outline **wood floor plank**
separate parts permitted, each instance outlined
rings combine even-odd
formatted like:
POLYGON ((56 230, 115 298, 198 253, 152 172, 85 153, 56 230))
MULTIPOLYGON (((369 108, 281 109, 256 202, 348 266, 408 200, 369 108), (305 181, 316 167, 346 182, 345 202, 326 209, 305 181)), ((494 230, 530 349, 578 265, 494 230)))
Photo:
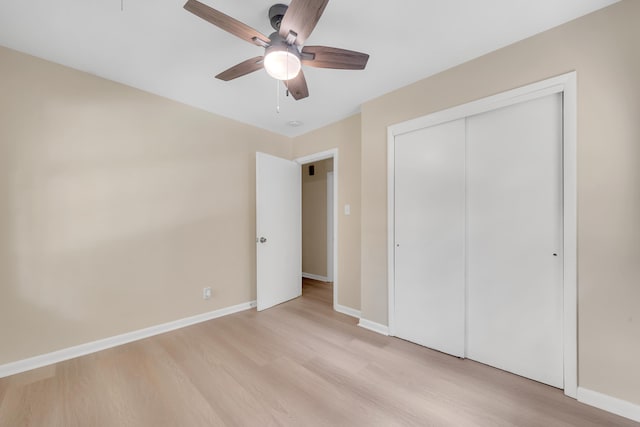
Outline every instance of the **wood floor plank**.
POLYGON ((0 380, 0 427, 137 426, 414 426, 636 426, 640 424, 579 403, 563 395, 562 391, 476 362, 456 358, 401 340, 380 335, 358 327, 356 320, 332 310, 332 285, 304 279, 302 297, 262 312, 246 311, 115 348, 0 380))

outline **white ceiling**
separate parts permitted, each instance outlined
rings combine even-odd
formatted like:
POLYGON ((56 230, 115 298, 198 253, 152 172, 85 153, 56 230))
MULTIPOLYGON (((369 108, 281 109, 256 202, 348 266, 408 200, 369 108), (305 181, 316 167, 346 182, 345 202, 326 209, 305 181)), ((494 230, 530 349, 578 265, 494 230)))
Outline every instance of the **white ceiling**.
MULTIPOLYGON (((262 70, 230 82, 220 81, 212 77, 240 61, 263 54, 261 49, 229 34, 182 9, 185 0, 124 0, 124 11, 119 0, 1 0, 0 5, 0 41, 1 45, 191 105, 230 118, 289 136, 299 135, 354 114, 364 102, 411 83, 611 4, 619 0, 410 0, 385 2, 374 0, 331 0, 307 44, 332 46, 369 53, 371 57, 365 71, 350 71, 304 68, 311 97, 298 101, 285 97, 282 89, 280 114, 276 112, 277 83, 262 70), (286 124, 294 120, 304 122, 301 127, 291 127, 286 124)), ((268 35, 272 32, 266 13, 275 0, 200 0, 268 35)))

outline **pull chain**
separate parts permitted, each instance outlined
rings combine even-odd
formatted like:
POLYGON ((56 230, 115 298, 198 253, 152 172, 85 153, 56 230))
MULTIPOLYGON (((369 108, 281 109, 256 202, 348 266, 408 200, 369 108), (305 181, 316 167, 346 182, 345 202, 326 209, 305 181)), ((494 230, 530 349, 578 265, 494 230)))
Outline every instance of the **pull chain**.
POLYGON ((279 115, 280 112, 280 95, 279 86, 279 82, 280 81, 276 80, 276 96, 277 98, 276 111, 279 115))
MULTIPOLYGON (((289 80, 290 82, 289 75, 290 77, 289 70, 289 62, 287 59, 286 70, 286 80, 283 80, 285 87, 286 90, 285 93, 288 98, 290 93, 289 86, 289 80)), ((276 111, 279 115, 280 111, 280 97, 279 82, 280 81, 276 80, 276 88, 277 98, 276 111)), ((289 52, 290 47, 287 47, 287 52, 289 52)))
MULTIPOLYGON (((286 96, 289 97, 289 61, 287 58, 287 74, 286 91, 286 96)), ((287 46, 287 52, 289 52, 289 46, 287 46)))

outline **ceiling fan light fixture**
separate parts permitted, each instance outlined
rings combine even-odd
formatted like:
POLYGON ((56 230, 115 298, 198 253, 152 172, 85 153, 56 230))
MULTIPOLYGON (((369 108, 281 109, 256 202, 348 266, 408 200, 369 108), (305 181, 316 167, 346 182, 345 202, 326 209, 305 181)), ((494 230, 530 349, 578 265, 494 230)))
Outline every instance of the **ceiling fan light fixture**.
POLYGON ((296 77, 300 72, 302 64, 301 65, 300 55, 295 47, 284 46, 280 45, 276 45, 268 48, 264 58, 264 67, 268 74, 275 79, 280 80, 290 80, 296 77))
POLYGON ((324 46, 308 46, 304 43, 314 29, 325 9, 329 0, 290 0, 289 4, 276 4, 271 7, 268 14, 270 22, 275 31, 268 37, 251 27, 197 0, 187 0, 183 8, 232 35, 265 49, 264 55, 248 59, 216 75, 217 80, 229 81, 264 68, 270 76, 277 80, 286 81, 287 95, 291 94, 296 101, 310 96, 302 66, 302 61, 304 58, 304 65, 318 68, 364 70, 370 55, 349 50, 324 46))

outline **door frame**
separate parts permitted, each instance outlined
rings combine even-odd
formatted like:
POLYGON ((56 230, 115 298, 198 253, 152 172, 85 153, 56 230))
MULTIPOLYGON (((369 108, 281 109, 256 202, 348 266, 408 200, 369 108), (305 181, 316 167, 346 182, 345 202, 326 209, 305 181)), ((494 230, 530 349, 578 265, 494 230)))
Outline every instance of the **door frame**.
POLYGON ((334 216, 334 176, 333 169, 331 172, 327 172, 327 225, 331 220, 331 227, 327 227, 327 277, 330 282, 334 282, 333 260, 334 244, 334 230, 335 232, 334 216))
POLYGON ((333 270, 330 277, 333 276, 333 305, 334 311, 338 305, 338 289, 339 285, 338 274, 338 186, 339 178, 338 155, 338 149, 337 148, 297 158, 293 160, 301 166, 310 163, 332 158, 333 160, 333 270))
POLYGON ((395 231, 395 137, 407 133, 446 122, 471 116, 545 96, 557 93, 563 94, 563 185, 563 339, 563 356, 564 394, 577 399, 577 162, 577 75, 575 71, 531 84, 401 123, 389 126, 387 130, 387 223, 388 237, 387 243, 388 285, 388 306, 389 334, 395 337, 395 231))

